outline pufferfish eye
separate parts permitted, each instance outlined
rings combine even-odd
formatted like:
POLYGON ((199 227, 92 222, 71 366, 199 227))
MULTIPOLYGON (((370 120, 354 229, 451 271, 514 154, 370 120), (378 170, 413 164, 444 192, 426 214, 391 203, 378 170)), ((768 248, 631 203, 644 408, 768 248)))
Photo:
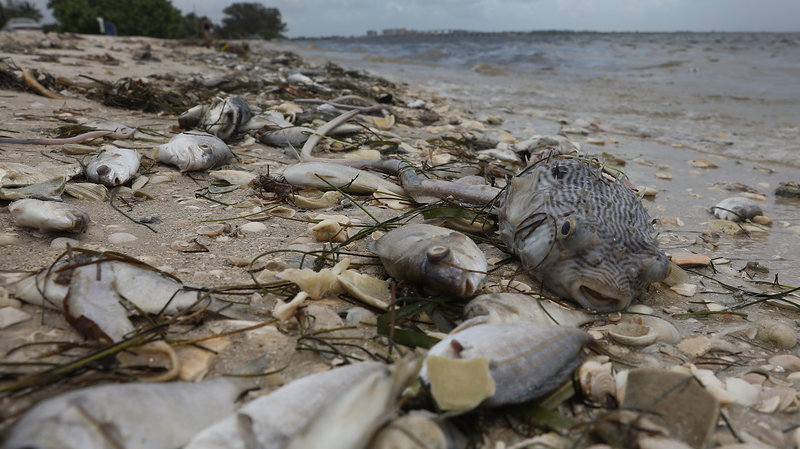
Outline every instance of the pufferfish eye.
POLYGON ((576 226, 576 220, 572 217, 568 217, 562 224, 560 230, 561 237, 565 239, 574 233, 576 226))

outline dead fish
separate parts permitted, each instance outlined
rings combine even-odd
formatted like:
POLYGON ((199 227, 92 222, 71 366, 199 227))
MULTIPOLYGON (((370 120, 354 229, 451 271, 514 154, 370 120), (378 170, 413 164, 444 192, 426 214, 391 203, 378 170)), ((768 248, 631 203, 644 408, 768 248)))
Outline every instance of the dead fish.
POLYGON ((523 267, 543 282, 546 287, 560 296, 573 299, 584 307, 604 312, 622 310, 651 283, 663 280, 668 276, 670 262, 653 239, 655 235, 649 216, 636 195, 618 179, 605 175, 596 162, 581 158, 545 159, 522 175, 512 179, 498 210, 500 234, 506 244, 521 260, 523 267))
POLYGON ((14 425, 4 445, 5 449, 104 449, 108 448, 137 449, 170 449, 181 447, 199 431, 234 412, 236 397, 250 386, 241 379, 224 377, 202 382, 136 383, 96 386, 69 392, 40 402, 32 408, 14 425))
POLYGON ((268 395, 258 398, 239 409, 235 415, 231 415, 198 433, 184 449, 210 449, 214 448, 245 449, 249 448, 248 442, 254 442, 261 449, 284 448, 290 440, 310 424, 316 413, 338 400, 353 387, 388 369, 387 365, 376 362, 362 362, 303 377, 288 384, 268 395))
MULTIPOLYGON (((258 139, 263 143, 274 146, 281 147, 297 147, 303 145, 310 137, 318 131, 308 127, 296 125, 286 120, 280 112, 276 111, 269 111, 256 117, 248 124, 248 128, 253 129, 260 129, 258 139)), ((351 134, 363 130, 363 127, 353 124, 343 123, 329 131, 328 134, 333 135, 342 135, 351 134)))
POLYGON ((15 200, 29 198, 38 199, 48 201, 62 201, 61 195, 65 192, 67 178, 64 176, 58 176, 49 180, 42 182, 19 187, 0 187, 0 199, 9 200, 15 200))
POLYGON ((90 219, 87 213, 78 207, 61 202, 47 201, 27 198, 15 201, 8 206, 12 219, 17 226, 26 227, 37 229, 41 232, 84 232, 88 226, 90 219))
POLYGON ((176 135, 168 142, 159 146, 154 153, 153 158, 160 162, 176 166, 183 172, 209 169, 224 164, 235 157, 229 147, 220 139, 210 134, 201 132, 187 132, 176 135))
POLYGON ((22 187, 45 182, 57 177, 64 177, 69 180, 82 172, 82 167, 79 163, 72 164, 60 165, 40 164, 34 167, 23 164, 10 162, 0 162, 0 186, 8 188, 18 187, 22 187))
POLYGON ((593 342, 593 338, 583 330, 562 326, 520 323, 477 325, 449 335, 430 349, 420 372, 420 379, 430 386, 431 392, 439 407, 446 410, 468 410, 478 406, 493 407, 521 402, 544 396, 569 379, 572 373, 582 362, 581 354, 583 347, 593 342))
POLYGON ((304 162, 291 165, 284 170, 283 175, 286 182, 295 185, 326 190, 331 190, 333 185, 347 192, 362 193, 369 193, 376 192, 390 196, 396 197, 404 194, 402 187, 384 179, 376 174, 346 166, 317 162, 304 162))
POLYGON ((72 270, 69 291, 63 303, 64 315, 68 322, 83 335, 94 340, 102 340, 109 343, 122 341, 126 335, 131 333, 136 329, 128 318, 127 310, 121 304, 122 299, 114 289, 112 284, 115 278, 111 267, 107 263, 97 265, 85 265, 72 270))
POLYGON ((466 320, 459 328, 470 322, 478 322, 486 324, 505 323, 533 323, 568 326, 576 328, 593 320, 591 316, 580 310, 569 309, 551 300, 515 293, 491 293, 477 296, 464 307, 464 316, 466 320))
POLYGON ((102 278, 110 280, 105 295, 124 299, 146 313, 154 314, 163 313, 173 315, 197 303, 199 293, 184 289, 182 284, 176 279, 141 264, 112 259, 100 260, 80 254, 73 259, 63 259, 53 266, 15 282, 9 283, 7 287, 11 295, 30 304, 62 310, 72 282, 72 265, 79 266, 85 264, 95 270, 95 278, 98 270, 101 270, 102 278))
POLYGON ((99 153, 90 160, 86 168, 86 176, 89 181, 102 184, 108 187, 126 184, 138 170, 140 166, 141 155, 136 150, 120 148, 110 145, 104 145, 99 153))
POLYGON ((207 105, 198 105, 181 114, 178 120, 181 129, 199 128, 226 141, 252 119, 253 114, 246 102, 240 96, 232 96, 227 98, 216 97, 207 105))
POLYGON ((743 197, 730 197, 721 201, 711 209, 715 217, 725 220, 736 221, 745 221, 759 215, 764 215, 760 205, 757 201, 743 197))
POLYGON ((468 447, 469 440, 455 426, 451 424, 443 417, 439 417, 425 410, 412 410, 407 414, 393 420, 377 433, 370 444, 370 449, 452 449, 468 447))
POLYGON ((471 239, 456 231, 425 224, 408 224, 388 232, 369 249, 379 256, 388 274, 396 279, 413 283, 427 290, 446 295, 471 296, 476 292, 485 277, 488 265, 484 254, 471 239))

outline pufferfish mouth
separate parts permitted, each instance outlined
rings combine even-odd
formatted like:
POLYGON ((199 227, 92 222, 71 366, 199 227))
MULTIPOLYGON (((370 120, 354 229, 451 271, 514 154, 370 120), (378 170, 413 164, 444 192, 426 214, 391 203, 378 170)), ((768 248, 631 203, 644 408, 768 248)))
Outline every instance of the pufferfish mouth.
POLYGON ((580 285, 577 290, 577 294, 575 299, 585 307, 596 310, 599 312, 610 312, 623 310, 627 307, 631 300, 631 296, 619 291, 612 291, 604 288, 602 292, 597 289, 592 288, 586 285, 580 285))

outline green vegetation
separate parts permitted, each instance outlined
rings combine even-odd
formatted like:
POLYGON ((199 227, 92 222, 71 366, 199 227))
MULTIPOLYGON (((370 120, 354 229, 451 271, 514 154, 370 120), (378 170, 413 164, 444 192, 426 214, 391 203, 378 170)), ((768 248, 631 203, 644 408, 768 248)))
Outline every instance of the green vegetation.
POLYGON ((276 8, 268 8, 259 3, 241 2, 243 3, 234 3, 222 10, 225 15, 222 25, 217 32, 219 36, 225 38, 237 38, 260 37, 266 39, 271 39, 282 36, 282 33, 286 31, 286 24, 281 21, 281 12, 276 8))
POLYGON ((0 2, 0 28, 6 23, 8 19, 20 17, 29 18, 40 22, 43 16, 41 11, 30 1, 6 0, 4 5, 0 2))
MULTIPOLYGON (((53 16, 59 21, 57 31, 93 34, 99 34, 101 30, 97 18, 102 18, 106 24, 112 23, 118 35, 134 35, 167 38, 203 37, 202 24, 205 18, 190 12, 184 16, 169 0, 48 0, 48 8, 53 9, 53 16)), ((286 31, 286 24, 281 21, 281 12, 276 8, 268 8, 259 3, 240 2, 231 4, 223 10, 224 15, 222 26, 214 26, 215 36, 222 38, 248 38, 257 37, 268 39, 279 37, 286 31)), ((5 7, 0 6, 0 18, 3 22, 9 17, 30 17, 36 20, 42 20, 42 14, 30 1, 6 0, 5 7)))

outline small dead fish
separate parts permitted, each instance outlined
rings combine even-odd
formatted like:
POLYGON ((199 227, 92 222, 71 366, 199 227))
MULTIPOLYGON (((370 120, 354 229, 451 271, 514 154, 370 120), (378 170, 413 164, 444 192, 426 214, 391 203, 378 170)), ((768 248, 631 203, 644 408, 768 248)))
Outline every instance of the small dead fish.
POLYGON ((114 280, 113 270, 107 263, 97 265, 85 265, 72 270, 69 291, 63 303, 64 314, 67 321, 83 335, 94 340, 102 340, 109 343, 121 341, 128 334, 133 332, 135 328, 129 319, 127 311, 121 304, 122 298, 115 292, 112 284, 114 280))
POLYGON ((250 441, 258 443, 255 447, 265 449, 273 449, 284 448, 291 439, 309 424, 317 412, 338 399, 354 385, 386 369, 386 365, 376 362, 362 362, 303 377, 288 384, 268 395, 260 397, 243 406, 236 414, 227 417, 200 432, 183 449, 247 449, 250 441))
POLYGON ((721 201, 711 209, 715 217, 720 219, 741 222, 763 214, 762 208, 758 202, 754 200, 742 197, 730 197, 721 201))
POLYGON ((471 296, 476 292, 485 277, 488 266, 485 255, 472 240, 459 232, 435 226, 423 224, 408 224, 388 232, 369 249, 379 256, 386 270, 392 277, 418 285, 427 290, 446 295, 471 296))
POLYGON ((595 340, 582 330, 563 326, 515 323, 477 325, 449 335, 431 348, 424 362, 420 375, 421 380, 430 386, 431 392, 439 407, 446 410, 468 410, 478 406, 491 407, 523 402, 546 395, 568 380, 574 370, 582 363, 582 348, 595 340))
POLYGON ((403 188, 373 173, 345 166, 320 162, 303 162, 290 165, 284 170, 283 175, 286 182, 295 185, 326 190, 332 190, 331 184, 347 192, 362 193, 376 192, 389 196, 396 197, 404 194, 403 188))
POLYGON ((8 206, 12 219, 17 226, 26 227, 37 229, 41 232, 84 232, 88 226, 90 219, 87 213, 78 207, 61 202, 47 201, 27 198, 15 201, 8 206))
POLYGON ((576 328, 593 320, 591 316, 580 310, 571 310, 551 300, 515 293, 491 293, 477 296, 464 307, 464 316, 466 320, 459 328, 478 318, 477 322, 486 324, 505 323, 534 323, 567 326, 576 328))
POLYGON ((202 382, 136 383, 97 386, 69 392, 40 402, 32 408, 14 425, 4 445, 5 449, 170 449, 181 447, 201 430, 235 411, 236 397, 250 386, 240 379, 224 377, 202 382))
POLYGON ((138 170, 140 166, 141 155, 136 150, 120 148, 115 147, 111 145, 104 145, 101 151, 90 160, 86 168, 86 176, 89 181, 102 184, 108 187, 126 184, 138 170))
POLYGON ((523 267, 543 282, 546 287, 560 296, 573 299, 584 307, 603 312, 622 310, 651 283, 663 280, 667 277, 670 265, 666 255, 657 247, 650 218, 637 196, 620 179, 608 178, 595 162, 581 158, 545 159, 519 177, 512 178, 498 211, 501 237, 509 248, 520 257, 523 267))
POLYGON ((242 127, 251 120, 253 114, 246 102, 240 96, 232 96, 227 98, 215 97, 209 105, 198 105, 181 114, 178 120, 181 129, 199 128, 224 140, 232 136, 242 127))
POLYGON ((235 157, 229 147, 220 139, 210 134, 199 132, 187 132, 176 135, 168 142, 159 146, 154 153, 153 158, 160 162, 176 166, 183 172, 209 169, 224 164, 235 157))

